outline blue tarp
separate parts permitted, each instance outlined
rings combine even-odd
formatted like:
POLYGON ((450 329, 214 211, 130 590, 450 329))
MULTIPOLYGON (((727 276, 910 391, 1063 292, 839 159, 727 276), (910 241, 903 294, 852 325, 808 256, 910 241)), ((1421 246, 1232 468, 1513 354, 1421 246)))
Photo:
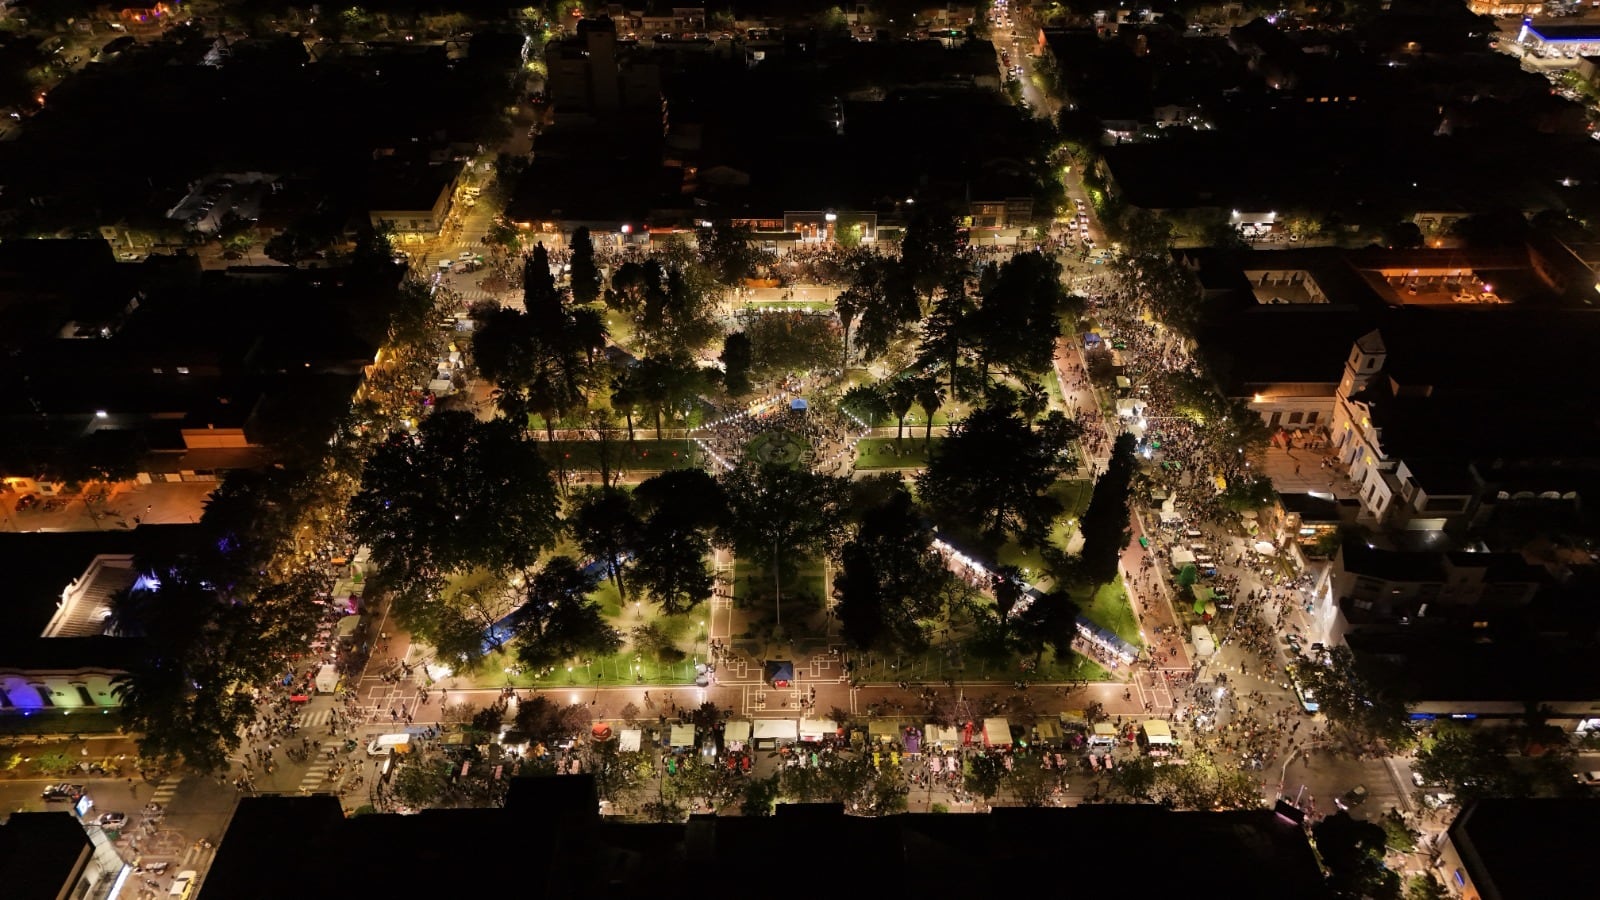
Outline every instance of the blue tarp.
POLYGON ((808 402, 802 398, 794 398, 790 404, 790 409, 798 411, 804 411, 808 409, 808 402))

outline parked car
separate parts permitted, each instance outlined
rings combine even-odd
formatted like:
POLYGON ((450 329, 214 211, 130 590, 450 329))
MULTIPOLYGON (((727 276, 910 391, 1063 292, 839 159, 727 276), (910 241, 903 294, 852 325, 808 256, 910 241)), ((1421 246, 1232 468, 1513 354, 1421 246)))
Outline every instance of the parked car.
POLYGON ((1590 771, 1574 774, 1574 778, 1579 783, 1588 787, 1600 787, 1600 771, 1590 771))
POLYGON ((126 824, 127 816, 124 812, 107 812, 98 817, 94 822, 103 828, 120 829, 126 824))
POLYGON ((196 870, 183 870, 177 874, 169 891, 169 897, 181 900, 187 900, 192 894, 197 874, 196 870))

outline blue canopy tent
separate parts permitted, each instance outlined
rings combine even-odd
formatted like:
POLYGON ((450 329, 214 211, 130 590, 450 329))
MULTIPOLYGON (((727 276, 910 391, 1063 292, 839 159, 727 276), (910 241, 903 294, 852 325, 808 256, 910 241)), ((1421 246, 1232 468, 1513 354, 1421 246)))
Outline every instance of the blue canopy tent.
POLYGON ((782 660, 769 660, 764 663, 764 680, 774 688, 787 688, 794 682, 794 667, 792 661, 782 660))

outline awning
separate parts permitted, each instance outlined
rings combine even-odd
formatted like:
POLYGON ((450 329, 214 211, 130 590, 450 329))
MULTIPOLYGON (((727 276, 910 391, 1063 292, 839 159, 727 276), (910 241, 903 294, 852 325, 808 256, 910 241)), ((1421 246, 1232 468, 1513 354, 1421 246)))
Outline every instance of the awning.
POLYGON ((1117 737, 1117 731, 1115 726, 1107 722, 1099 722, 1094 724, 1093 729, 1093 734, 1102 737, 1117 737))
POLYGON ((983 733, 985 745, 992 747, 1010 746, 1012 741, 1009 723, 1005 718, 986 718, 983 723, 983 733))
POLYGON ((868 726, 868 735, 874 742, 887 743, 897 741, 899 734, 897 725, 891 720, 879 718, 869 719, 868 726))
POLYGON ((1042 743, 1058 743, 1062 738, 1062 731, 1058 720, 1045 717, 1040 717, 1035 721, 1034 728, 1036 740, 1042 743))
POLYGON ((1160 720, 1149 720, 1143 723, 1142 728, 1149 744, 1154 745, 1169 745, 1173 743, 1170 727, 1167 722, 1160 720))
POLYGON ((671 728, 669 742, 669 746, 675 749, 693 747, 695 743, 695 729, 693 725, 685 724, 674 724, 671 728))
POLYGON ((1130 379, 1125 376, 1119 375, 1115 377, 1116 386, 1120 389, 1128 389, 1132 387, 1132 383, 1130 379))
POLYGON ((638 752, 641 747, 642 733, 640 729, 625 729, 620 732, 618 748, 620 752, 638 752))
POLYGON ((924 742, 931 747, 947 749, 953 749, 960 745, 959 731, 953 726, 942 726, 928 723, 924 728, 924 742))
POLYGON ((814 718, 801 718, 798 724, 798 735, 801 740, 813 741, 837 736, 837 725, 833 720, 814 718))
POLYGON ((1193 553, 1186 548, 1180 547, 1174 547, 1171 551, 1171 561, 1174 568, 1181 568, 1187 565, 1192 565, 1195 561, 1195 557, 1193 553))
POLYGON ((785 741, 792 742, 797 740, 799 732, 797 719, 755 719, 752 724, 752 736, 755 741, 785 741))
POLYGON ((336 633, 339 640, 347 640, 352 638, 359 626, 362 617, 358 615, 348 615, 343 617, 339 620, 336 633))
POLYGON ((724 740, 729 743, 745 743, 749 741, 751 733, 751 722, 743 720, 731 720, 725 723, 724 732, 724 740))

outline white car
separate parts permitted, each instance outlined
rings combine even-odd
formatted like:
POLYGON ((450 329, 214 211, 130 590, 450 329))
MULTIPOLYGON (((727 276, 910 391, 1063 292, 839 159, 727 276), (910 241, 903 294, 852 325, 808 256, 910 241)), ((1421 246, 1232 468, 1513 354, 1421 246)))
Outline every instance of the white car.
POLYGON ((187 900, 193 892, 197 874, 197 870, 183 870, 175 877, 168 894, 169 898, 179 898, 179 900, 187 900))

